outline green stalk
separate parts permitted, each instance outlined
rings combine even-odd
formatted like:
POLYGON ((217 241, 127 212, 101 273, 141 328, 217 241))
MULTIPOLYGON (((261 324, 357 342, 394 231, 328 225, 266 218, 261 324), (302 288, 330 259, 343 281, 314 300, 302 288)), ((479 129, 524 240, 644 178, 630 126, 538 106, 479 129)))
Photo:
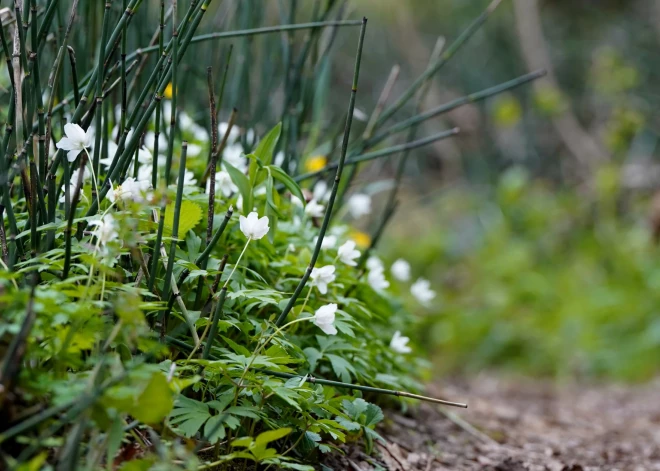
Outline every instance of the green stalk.
POLYGON ((67 48, 69 58, 72 77, 73 92, 74 100, 74 105, 77 106, 80 102, 80 93, 78 85, 77 74, 76 58, 74 48, 68 45, 67 48))
POLYGON ((336 196, 344 166, 349 141, 357 90, 360 65, 365 34, 366 30, 367 19, 363 17, 355 63, 352 87, 349 103, 340 157, 331 194, 315 248, 310 263, 292 296, 284 309, 276 321, 276 326, 279 327, 285 322, 287 316, 291 310, 307 282, 315 265, 317 259, 320 253, 322 242, 328 227, 332 213, 332 210, 336 196))
MULTIPOLYGON (((398 153, 407 151, 427 145, 437 141, 451 137, 459 133, 459 128, 455 128, 445 131, 411 142, 386 148, 381 150, 363 154, 347 159, 344 164, 345 166, 352 165, 356 165, 363 162, 372 160, 398 153)), ((338 163, 334 162, 329 164, 324 168, 320 170, 299 175, 293 177, 294 181, 298 182, 313 178, 338 167, 338 163)))
MULTIPOLYGON (((131 0, 131 2, 124 12, 108 40, 104 55, 104 59, 110 57, 116 45, 119 35, 123 29, 123 25, 131 18, 135 11, 143 0, 131 0)), ((71 122, 75 123, 79 122, 84 113, 86 104, 93 89, 96 84, 97 80, 103 80, 103 77, 99 77, 99 69, 95 67, 90 77, 83 94, 77 104, 71 120, 71 122)), ((65 152, 59 149, 48 172, 55 174, 65 152)), ((97 209, 94 203, 94 212, 97 209)), ((106 195, 104 194, 100 198, 106 195)))
POLYGON ((427 80, 438 72, 475 33, 484 24, 491 14, 501 2, 501 0, 493 0, 482 14, 473 21, 458 37, 432 66, 426 69, 391 106, 384 111, 376 123, 376 127, 381 125, 397 112, 416 92, 427 80))
POLYGON ((51 0, 48 5, 41 25, 38 32, 38 41, 36 46, 36 50, 41 51, 47 37, 48 31, 50 27, 53 17, 58 5, 58 0, 51 0))
POLYGON ((162 294, 164 298, 168 298, 171 282, 172 274, 178 241, 178 234, 183 191, 186 166, 187 143, 185 140, 182 144, 181 156, 179 163, 179 175, 177 185, 177 189, 174 212, 172 234, 168 261, 162 294))
MULTIPOLYGON (((127 26, 124 25, 121 36, 120 68, 121 84, 121 105, 119 129, 120 135, 123 134, 126 123, 127 101, 126 63, 126 54, 127 32, 127 26)), ((124 9, 126 9, 126 0, 122 0, 124 9)), ((153 188, 156 188, 155 184, 153 188)))
MULTIPOLYGON (((158 187, 158 164, 159 146, 160 126, 162 105, 159 99, 156 104, 154 139, 154 157, 152 163, 152 186, 154 189, 158 187)), ((159 49, 159 57, 163 57, 164 29, 164 24, 165 4, 164 0, 161 0, 160 22, 159 29, 160 29, 158 51, 159 49)), ((160 72, 162 75, 162 65, 160 72)))
MULTIPOLYGON (((179 32, 176 25, 177 13, 177 0, 172 0, 172 5, 173 9, 172 16, 173 31, 172 33, 173 51, 170 58, 172 66, 172 79, 171 83, 172 89, 171 105, 170 124, 169 138, 164 177, 165 187, 169 186, 172 160, 176 130, 176 115, 178 88, 177 74, 178 70, 178 38, 179 32)), ((182 186, 183 178, 181 178, 178 186, 182 186)), ((164 290, 164 294, 167 294, 167 290, 164 290)), ((166 287, 168 282, 166 281, 166 287)))
MULTIPOLYGON (((286 379, 296 379, 305 380, 313 384, 317 384, 378 394, 391 395, 399 397, 404 397, 456 407, 467 408, 467 404, 424 396, 411 393, 404 391, 399 391, 373 387, 322 379, 314 377, 310 375, 302 375, 279 372, 258 368, 254 368, 255 371, 271 376, 286 379)), ((194 347, 182 341, 167 335, 165 339, 170 345, 183 350, 191 351, 194 347)), ((217 359, 209 355, 208 358, 213 360, 217 359)))
POLYGON ((63 280, 67 279, 71 264, 71 250, 72 236, 73 222, 75 215, 77 204, 80 198, 80 194, 82 190, 85 165, 88 159, 86 151, 84 152, 80 158, 80 164, 76 186, 67 217, 67 224, 64 230, 65 236, 65 256, 64 267, 62 275, 63 280))
MULTIPOLYGON (((108 172, 109 176, 104 183, 100 191, 102 200, 109 189, 109 180, 115 181, 119 175, 120 171, 127 158, 131 156, 138 144, 140 136, 147 124, 151 115, 155 108, 158 101, 162 98, 162 94, 167 86, 172 69, 172 64, 170 63, 161 76, 154 99, 150 103, 142 114, 140 120, 136 126, 132 137, 119 157, 115 156, 114 160, 108 172)), ((195 18, 191 21, 191 25, 185 30, 190 32, 185 36, 181 46, 180 51, 177 55, 179 62, 184 55, 193 34, 212 0, 205 0, 195 18)), ((130 128, 133 118, 141 104, 140 97, 131 116, 127 124, 127 128, 130 128)), ((122 145, 125 141, 127 133, 125 132, 118 145, 120 147, 119 154, 122 145)), ((96 206, 93 202, 88 212, 91 214, 96 210, 96 206)), ((150 83, 146 86, 150 87, 151 81, 154 74, 150 78, 150 83)))
POLYGON ((429 119, 464 105, 477 102, 498 94, 525 84, 544 76, 546 74, 545 70, 539 70, 483 90, 454 100, 400 122, 394 125, 365 142, 365 147, 370 147, 392 135, 407 129, 429 119))
POLYGON ((221 290, 213 317, 212 317, 210 330, 207 342, 205 344, 202 356, 204 360, 208 359, 210 354, 211 348, 217 334, 217 327, 223 308, 226 296, 227 291, 227 287, 223 286, 221 290))
MULTIPOLYGON (((94 178, 98 178, 99 174, 99 163, 101 151, 101 142, 102 134, 106 134, 102 129, 102 108, 104 96, 103 95, 103 77, 105 77, 105 68, 104 45, 107 40, 109 17, 109 12, 111 5, 111 0, 106 0, 104 8, 102 24, 102 39, 99 47, 97 63, 98 74, 100 79, 96 81, 97 86, 96 91, 95 128, 95 141, 92 165, 94 178)), ((98 201, 98 196, 96 193, 96 187, 93 187, 92 194, 92 199, 98 201)), ((125 32, 126 26, 124 25, 123 31, 125 32)), ((125 70, 121 70, 125 73, 125 70)))
MULTIPOLYGON (((281 25, 224 32, 211 33, 195 36, 191 38, 191 43, 195 43, 218 39, 224 39, 258 35, 263 34, 309 29, 343 26, 357 26, 362 24, 361 20, 344 20, 340 21, 327 21, 281 25)), ((151 53, 158 51, 158 46, 151 46, 139 49, 127 56, 131 59, 139 55, 151 53)))
MULTIPOLYGON (((396 197, 402 180, 405 167, 411 148, 410 146, 405 146, 403 154, 399 159, 395 176, 394 185, 388 197, 379 225, 371 239, 370 243, 367 249, 363 251, 357 264, 357 268, 360 272, 357 279, 359 279, 363 276, 364 272, 363 268, 371 253, 378 243, 385 229, 395 212, 397 205, 396 197)), ((431 84, 430 76, 422 85, 416 99, 415 114, 421 113, 423 104, 425 100, 431 84)), ((431 68, 433 64, 437 61, 444 46, 444 37, 437 40, 429 61, 427 68, 431 68)), ((409 128, 406 144, 410 144, 415 138, 418 126, 413 126, 409 128)), ((371 132, 365 138, 371 137, 371 132)))

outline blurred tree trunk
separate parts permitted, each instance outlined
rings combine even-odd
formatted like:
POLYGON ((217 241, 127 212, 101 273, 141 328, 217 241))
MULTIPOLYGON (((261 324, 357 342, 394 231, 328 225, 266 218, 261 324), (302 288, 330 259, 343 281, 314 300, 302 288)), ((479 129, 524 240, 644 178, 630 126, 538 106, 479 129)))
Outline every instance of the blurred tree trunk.
MULTIPOLYGON (((553 69, 547 46, 543 35, 541 19, 537 0, 514 0, 514 6, 516 25, 520 41, 522 55, 527 67, 530 71, 542 68, 546 69, 547 77, 534 82, 535 92, 555 92, 558 96, 563 97, 553 69)), ((599 142, 595 139, 584 129, 570 109, 570 104, 567 100, 564 108, 559 110, 552 118, 553 126, 568 150, 573 156, 578 165, 581 176, 589 177, 597 166, 609 159, 607 152, 602 148, 599 142)))

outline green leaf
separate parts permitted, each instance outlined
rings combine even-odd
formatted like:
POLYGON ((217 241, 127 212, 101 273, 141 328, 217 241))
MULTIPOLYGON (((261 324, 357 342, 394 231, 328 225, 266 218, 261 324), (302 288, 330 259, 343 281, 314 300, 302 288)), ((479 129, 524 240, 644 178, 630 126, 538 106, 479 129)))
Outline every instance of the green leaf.
MULTIPOLYGON (((186 233, 195 227, 200 221, 202 217, 202 210, 199 205, 191 201, 186 200, 182 202, 180 211, 178 237, 181 238, 186 235, 186 233)), ((166 237, 172 237, 174 223, 175 203, 171 202, 166 206, 163 234, 166 237)))
POLYGON ((207 405, 201 402, 181 396, 179 396, 169 417, 169 422, 185 437, 192 438, 202 426, 211 416, 207 405))
POLYGON ((343 400, 342 405, 346 414, 355 420, 358 420, 361 414, 367 411, 369 403, 363 399, 359 398, 355 398, 352 402, 347 400, 343 400))
POLYGON ((330 360, 333 370, 338 377, 344 382, 351 382, 351 372, 355 373, 354 367, 345 359, 337 355, 331 354, 324 355, 330 360))
POLYGON ((264 165, 268 165, 272 162, 272 158, 279 139, 281 134, 282 125, 281 121, 263 137, 254 151, 255 156, 261 160, 264 165))
POLYGON ((282 183, 292 194, 298 198, 305 204, 305 198, 303 195, 302 191, 296 182, 287 174, 279 167, 272 165, 267 167, 270 172, 274 178, 282 183))
POLYGON ((132 414, 136 419, 147 424, 155 424, 161 421, 171 412, 174 402, 170 388, 166 378, 164 374, 159 372, 154 374, 148 384, 139 397, 135 406, 133 409, 132 414))
POLYGON ((238 169, 224 160, 223 163, 232 180, 239 190, 243 199, 243 203, 244 213, 248 213, 252 211, 253 206, 252 187, 247 177, 238 169))
POLYGON ((275 441, 291 433, 292 429, 290 428, 281 428, 279 429, 266 431, 258 435, 255 441, 255 445, 266 445, 271 442, 275 441))
POLYGON ((380 407, 374 404, 369 403, 366 410, 365 419, 365 426, 371 426, 375 425, 384 419, 384 415, 380 407))

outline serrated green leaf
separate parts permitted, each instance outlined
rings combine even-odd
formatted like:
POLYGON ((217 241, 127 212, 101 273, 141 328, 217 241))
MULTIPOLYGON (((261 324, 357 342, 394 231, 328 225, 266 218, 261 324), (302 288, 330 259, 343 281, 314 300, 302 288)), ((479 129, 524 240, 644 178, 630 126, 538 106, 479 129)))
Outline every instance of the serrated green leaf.
MULTIPOLYGON (((178 237, 182 238, 202 220, 202 208, 197 204, 191 201, 186 200, 182 202, 180 211, 178 237)), ((163 234, 166 237, 171 237, 173 232, 174 220, 175 204, 173 201, 166 206, 163 234)))

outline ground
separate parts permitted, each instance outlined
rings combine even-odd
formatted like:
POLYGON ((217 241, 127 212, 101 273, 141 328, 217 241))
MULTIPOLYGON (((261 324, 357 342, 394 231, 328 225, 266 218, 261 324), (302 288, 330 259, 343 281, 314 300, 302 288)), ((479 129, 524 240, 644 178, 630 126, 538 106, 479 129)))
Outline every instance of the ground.
POLYGON ((388 443, 377 446, 378 450, 372 458, 355 448, 346 448, 347 455, 330 463, 334 469, 412 471, 478 470, 497 471, 555 471, 626 470, 643 471, 660 470, 660 382, 639 386, 567 385, 559 386, 555 383, 515 379, 498 379, 492 376, 482 376, 469 381, 451 381, 429 387, 429 394, 448 399, 467 402, 468 410, 440 408, 425 403, 404 415, 390 412, 380 431, 388 443))

